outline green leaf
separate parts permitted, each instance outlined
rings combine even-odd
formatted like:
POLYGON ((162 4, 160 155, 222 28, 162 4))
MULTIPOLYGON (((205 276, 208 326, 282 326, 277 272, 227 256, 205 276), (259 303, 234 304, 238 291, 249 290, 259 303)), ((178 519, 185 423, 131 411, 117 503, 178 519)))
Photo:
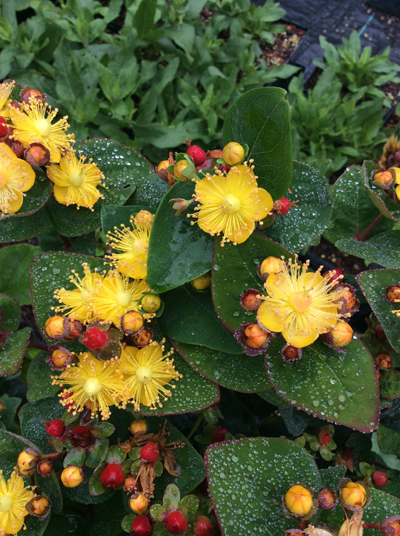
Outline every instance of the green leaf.
POLYGON ((51 354, 45 351, 40 351, 33 359, 29 365, 27 376, 28 391, 27 396, 28 401, 31 402, 56 395, 60 390, 59 385, 52 385, 52 376, 58 376, 61 372, 52 371, 49 364, 46 362, 46 358, 51 354))
POLYGON ((291 252, 295 253, 318 238, 326 229, 331 218, 332 208, 325 178, 314 166, 294 161, 293 166, 293 173, 290 188, 291 193, 284 195, 290 201, 298 201, 298 207, 293 206, 286 216, 277 216, 273 224, 262 232, 267 236, 274 240, 291 252))
POLYGON ((274 200, 278 199, 286 194, 292 177, 292 162, 291 139, 289 116, 289 105, 285 97, 286 93, 283 89, 270 87, 251 90, 238 98, 234 104, 230 107, 226 117, 223 129, 223 138, 224 144, 233 141, 250 146, 247 160, 254 159, 255 173, 258 177, 258 185, 268 191, 274 200))
POLYGON ((360 286, 363 293, 375 315, 376 315, 393 349, 400 353, 400 333, 399 328, 400 324, 400 320, 392 311, 398 308, 397 304, 390 304, 384 298, 387 286, 400 284, 400 269, 389 269, 387 270, 373 270, 360 273, 357 277, 357 281, 360 286))
POLYGON ((46 432, 46 427, 43 423, 47 420, 49 421, 56 418, 60 419, 66 409, 59 403, 59 397, 52 397, 50 398, 44 398, 24 405, 19 413, 19 417, 21 429, 21 433, 30 441, 35 441, 35 443, 45 454, 53 452, 53 450, 49 443, 49 436, 46 432))
POLYGON ((390 197, 386 191, 372 184, 373 176, 374 172, 379 169, 379 166, 373 162, 369 161, 365 161, 362 167, 361 173, 364 185, 373 203, 384 217, 390 218, 400 223, 400 206, 397 200, 390 197))
MULTIPOLYGON (((377 489, 371 489, 371 502, 365 510, 363 521, 367 523, 374 523, 383 521, 387 517, 398 515, 400 511, 400 500, 377 489)), ((374 536, 377 532, 373 530, 365 530, 366 536, 374 536)))
POLYGON ((31 264, 35 257, 41 253, 41 248, 25 244, 19 244, 2 248, 0 251, 0 292, 6 292, 16 299, 22 305, 26 305, 31 303, 30 288, 30 281, 29 274, 31 264))
POLYGON ((113 446, 109 448, 107 455, 106 462, 107 464, 111 463, 118 464, 122 464, 122 463, 126 458, 126 454, 122 449, 122 448, 117 445, 113 445, 113 446))
POLYGON ((269 389, 271 385, 265 370, 263 355, 257 356, 248 356, 244 353, 240 357, 215 350, 202 346, 186 344, 174 341, 173 344, 179 353, 195 371, 214 382, 226 388, 242 392, 251 393, 269 389))
POLYGON ((13 242, 20 242, 43 234, 51 228, 52 224, 49 214, 45 207, 29 216, 15 218, 7 218, 0 222, 0 242, 4 243, 13 242))
POLYGON ((4 314, 4 318, 0 325, 0 329, 8 331, 13 332, 17 330, 20 322, 21 311, 19 305, 15 299, 7 294, 0 294, 0 308, 4 314))
POLYGON ((76 447, 69 451, 68 453, 65 457, 63 461, 63 465, 65 469, 67 467, 70 465, 76 465, 80 467, 82 466, 85 460, 86 454, 85 448, 80 447, 76 447))
POLYGON ((9 428, 15 418, 17 410, 22 401, 20 397, 11 397, 6 394, 4 394, 0 397, 0 401, 3 407, 0 411, 0 421, 4 424, 6 428, 9 428))
POLYGON ((380 396, 384 399, 394 399, 400 397, 400 371, 395 370, 391 370, 387 371, 382 370, 381 373, 382 378, 379 383, 380 396))
POLYGON ((46 203, 52 194, 53 186, 49 179, 41 172, 37 172, 35 182, 32 188, 25 195, 22 206, 18 213, 12 215, 6 216, 7 220, 9 218, 18 220, 20 218, 26 218, 40 210, 46 203))
POLYGON ((147 205, 151 207, 151 211, 155 211, 163 198, 168 188, 168 184, 159 178, 157 174, 151 174, 135 179, 135 183, 136 189, 133 195, 128 202, 137 205, 147 205))
POLYGON ((114 433, 115 429, 115 427, 110 423, 105 421, 101 421, 93 426, 91 429, 91 433, 94 437, 99 438, 103 438, 108 437, 114 433))
POLYGON ((179 508, 190 522, 193 522, 196 513, 199 507, 200 501, 199 497, 193 495, 189 495, 182 498, 179 504, 179 508))
POLYGON ((397 455, 400 451, 400 430, 395 429, 389 427, 382 423, 380 423, 378 427, 377 434, 378 444, 381 451, 385 454, 393 454, 397 455))
POLYGON ((100 475, 105 466, 103 464, 103 469, 93 473, 93 469, 85 468, 84 471, 84 479, 82 483, 75 488, 68 488, 64 487, 62 488, 63 496, 69 500, 85 504, 97 504, 105 502, 111 498, 115 491, 109 488, 105 492, 100 480, 100 475))
POLYGON ((116 225, 119 229, 123 225, 130 227, 130 222, 132 215, 136 214, 141 210, 147 210, 151 212, 150 208, 146 206, 129 205, 121 206, 114 206, 110 205, 102 208, 101 213, 102 231, 106 234, 109 232, 113 232, 116 225))
POLYGON ((78 148, 89 158, 92 158, 105 176, 104 182, 107 188, 98 187, 105 199, 101 199, 94 205, 93 210, 81 207, 79 211, 75 205, 67 206, 60 204, 52 197, 47 205, 54 225, 60 234, 69 237, 85 234, 100 226, 100 218, 101 208, 106 205, 123 205, 134 191, 134 184, 136 179, 150 173, 152 168, 149 162, 130 148, 122 145, 115 141, 103 139, 84 140, 78 148))
POLYGON ((222 247, 219 240, 215 240, 215 249, 212 276, 212 294, 214 306, 218 316, 226 328, 233 332, 244 322, 253 322, 256 318, 256 313, 248 313, 240 306, 240 296, 250 288, 258 289, 261 293, 265 293, 261 280, 257 274, 257 267, 266 257, 270 256, 290 258, 291 256, 285 249, 260 233, 255 231, 246 242, 236 246, 230 243, 226 244, 222 247))
POLYGON ((11 335, 7 339, 0 350, 0 376, 9 376, 15 374, 20 369, 27 346, 29 341, 31 330, 30 328, 24 328, 11 335))
POLYGON ((133 19, 133 27, 137 30, 139 39, 146 39, 147 34, 154 29, 154 21, 157 5, 157 0, 142 0, 137 10, 133 19))
POLYGON ((167 511, 169 508, 176 509, 177 509, 179 504, 180 498, 180 491, 176 484, 169 484, 166 488, 163 495, 163 506, 167 511))
POLYGON ((137 516, 138 515, 131 513, 133 514, 129 514, 124 517, 121 523, 121 526, 124 531, 130 534, 131 532, 132 523, 137 516))
POLYGON ((342 239, 337 241, 335 245, 340 250, 348 253, 380 264, 389 268, 397 268, 400 264, 400 232, 397 230, 377 234, 370 238, 368 241, 360 242, 353 239, 342 239))
MULTIPOLYGON (((38 257, 32 265, 31 272, 31 291, 36 321, 43 336, 50 344, 54 344, 54 341, 50 341, 45 335, 44 326, 47 319, 54 314, 52 307, 56 307, 59 303, 54 297, 54 290, 65 287, 68 291, 76 288, 69 280, 72 270, 76 270, 80 277, 84 276, 82 263, 87 263, 93 272, 94 269, 104 270, 104 259, 71 253, 57 252, 59 253, 46 253, 38 257)), ((63 345, 71 349, 78 346, 83 352, 85 347, 79 343, 73 343, 63 342, 63 345)))
MULTIPOLYGON (((26 448, 32 448, 42 454, 37 445, 29 441, 25 438, 0 429, 0 448, 2 459, 2 469, 7 480, 16 464, 19 453, 26 448)), ((34 480, 37 487, 37 493, 43 493, 50 498, 52 505, 52 510, 57 513, 61 512, 63 503, 61 494, 60 485, 54 472, 47 477, 41 477, 36 471, 34 474, 34 480)), ((24 479, 26 485, 31 484, 30 479, 24 479)))
POLYGON ((108 439, 96 439, 94 443, 88 447, 86 454, 85 462, 87 466, 91 468, 95 468, 99 466, 104 460, 106 456, 108 449, 109 442, 108 439))
POLYGON ((323 488, 324 487, 329 487, 335 490, 340 482, 345 476, 347 470, 346 466, 339 465, 334 467, 329 467, 328 469, 324 469, 319 471, 321 478, 323 488))
POLYGON ((186 285, 163 294, 164 308, 164 313, 159 319, 161 327, 167 336, 176 341, 189 344, 194 344, 237 355, 244 353, 241 348, 232 335, 220 322, 214 310, 210 292, 201 292, 194 290, 190 285, 186 285), (194 322, 188 322, 188 319, 192 317, 194 311, 196 311, 196 318, 194 322))
POLYGON ((271 342, 266 354, 266 366, 270 379, 278 393, 294 406, 313 415, 365 432, 371 432, 376 429, 379 417, 379 397, 376 376, 373 361, 365 346, 359 340, 352 340, 346 348, 346 354, 340 353, 328 347, 318 339, 314 344, 303 349, 303 358, 295 363, 288 363, 283 360, 280 353, 283 343, 283 339, 277 338, 271 342), (360 406, 364 411, 359 411, 360 406))
POLYGON ((186 212, 177 218, 169 203, 170 199, 176 198, 191 199, 195 187, 193 183, 179 182, 174 184, 164 197, 157 211, 153 224, 149 244, 148 267, 148 281, 151 288, 154 292, 164 292, 175 288, 204 274, 211 269, 213 250, 213 238, 208 234, 202 231, 197 224, 193 225, 186 212))
POLYGON ((258 397, 259 396, 264 400, 269 403, 275 405, 279 407, 287 408, 291 408, 292 406, 283 398, 282 398, 274 388, 272 388, 265 391, 258 393, 258 397))
POLYGON ((298 481, 306 482, 315 492, 321 487, 321 479, 315 462, 306 450, 291 441, 284 439, 261 437, 213 445, 206 451, 205 460, 208 476, 209 489, 215 506, 214 511, 225 536, 247 536, 251 534, 283 534, 286 529, 293 528, 293 521, 286 518, 283 511, 282 498, 289 486, 298 481))

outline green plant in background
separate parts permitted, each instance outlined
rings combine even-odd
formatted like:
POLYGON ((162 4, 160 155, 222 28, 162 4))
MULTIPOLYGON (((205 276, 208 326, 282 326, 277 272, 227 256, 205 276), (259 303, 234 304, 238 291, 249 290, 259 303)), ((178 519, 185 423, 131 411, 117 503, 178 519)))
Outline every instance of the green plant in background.
POLYGON ((251 6, 250 0, 213 0, 207 3, 207 11, 201 12, 206 3, 202 0, 173 0, 167 3, 163 0, 113 0, 105 6, 94 0, 69 0, 58 7, 48 1, 10 1, 3 7, 0 32, 0 78, 18 78, 20 83, 41 88, 47 93, 49 101, 67 115, 78 140, 90 137, 107 136, 142 151, 153 161, 161 160, 159 149, 180 146, 188 137, 208 145, 221 139, 222 122, 230 103, 247 90, 269 84, 280 78, 287 78, 297 71, 296 67, 288 65, 268 67, 262 56, 260 40, 271 42, 274 35, 285 27, 275 24, 285 12, 270 0, 262 7, 251 6), (34 9, 34 15, 24 12, 28 8, 34 9), (27 18, 18 24, 18 18, 27 18))
MULTIPOLYGON (((351 34, 349 39, 342 38, 343 45, 336 47, 327 41, 324 36, 320 36, 320 44, 324 51, 324 60, 318 58, 312 61, 318 67, 324 70, 329 67, 333 69, 337 78, 346 90, 357 95, 358 99, 366 97, 372 98, 376 97, 385 98, 384 92, 379 88, 387 82, 400 82, 400 78, 397 77, 400 67, 396 64, 389 61, 390 51, 389 45, 381 55, 371 56, 372 48, 368 46, 361 50, 361 42, 358 33, 354 30, 351 34)), ((388 99, 384 99, 384 105, 388 107, 392 102, 388 99)))

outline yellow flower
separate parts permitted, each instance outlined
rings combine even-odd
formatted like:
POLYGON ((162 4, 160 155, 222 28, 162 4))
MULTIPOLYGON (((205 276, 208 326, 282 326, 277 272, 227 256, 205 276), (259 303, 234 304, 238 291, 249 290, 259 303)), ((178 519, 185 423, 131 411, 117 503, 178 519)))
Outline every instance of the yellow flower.
POLYGON ((17 158, 14 152, 4 143, 0 143, 0 211, 6 214, 13 214, 20 210, 23 202, 23 193, 29 190, 34 185, 35 179, 35 174, 32 168, 27 162, 17 158))
POLYGON ((132 217, 130 221, 132 229, 122 225, 122 231, 114 227, 114 233, 109 233, 110 245, 113 249, 120 251, 120 253, 114 253, 109 257, 115 265, 118 271, 123 274, 134 279, 144 279, 147 275, 147 261, 151 226, 135 223, 137 219, 132 217))
POLYGON ((7 82, 3 82, 0 86, 0 116, 6 119, 10 117, 9 104, 11 101, 9 98, 13 89, 15 85, 15 81, 11 81, 7 82))
POLYGON ((307 273, 308 262, 301 266, 289 259, 289 266, 283 263, 281 272, 269 274, 265 284, 268 295, 258 310, 257 318, 266 329, 275 332, 280 332, 289 344, 298 348, 302 348, 311 344, 317 339, 319 335, 331 331, 335 326, 339 317, 337 308, 333 302, 334 295, 330 293, 336 282, 329 283, 328 279, 321 276, 319 270, 315 273, 307 273))
POLYGON ((68 206, 72 204, 82 207, 93 209, 93 206, 98 200, 102 196, 97 188, 98 185, 104 186, 100 181, 104 177, 97 165, 91 162, 85 164, 85 157, 81 155, 79 159, 72 153, 70 153, 60 159, 59 165, 51 165, 46 167, 48 178, 55 184, 54 189, 54 196, 59 203, 68 206))
POLYGON ((99 319, 108 322, 113 322, 118 328, 122 316, 129 311, 134 310, 138 311, 138 302, 143 294, 150 291, 147 280, 128 282, 128 278, 122 276, 116 271, 110 271, 95 295, 92 302, 95 316, 99 319))
POLYGON ((134 347, 122 347, 121 358, 122 363, 121 368, 125 378, 124 383, 127 400, 133 403, 136 410, 140 410, 140 404, 155 410, 157 405, 162 408, 160 400, 160 393, 167 401, 167 397, 171 396, 171 390, 164 388, 168 384, 170 388, 175 388, 168 383, 172 380, 177 380, 182 376, 174 369, 173 360, 167 358, 171 354, 163 355, 163 347, 155 342, 141 349, 134 347))
POLYGON ((61 159, 61 155, 72 150, 71 143, 74 143, 73 134, 65 134, 68 128, 67 117, 64 117, 55 123, 52 122, 58 112, 58 108, 53 110, 46 104, 36 99, 32 99, 28 104, 23 103, 21 109, 17 109, 11 106, 9 108, 10 117, 14 127, 12 138, 22 143, 25 148, 34 143, 40 143, 46 147, 50 152, 50 161, 58 163, 61 159))
POLYGON ((100 361, 94 358, 92 354, 88 353, 80 353, 78 364, 70 365, 57 377, 53 377, 53 385, 70 386, 62 391, 59 396, 62 396, 61 404, 70 408, 74 414, 81 411, 86 407, 91 408, 93 418, 100 412, 103 419, 108 419, 110 415, 109 407, 115 405, 121 397, 122 389, 122 375, 119 369, 119 360, 100 361))
POLYGON ((0 471, 0 534, 16 535, 21 530, 24 525, 24 519, 28 512, 25 507, 28 502, 35 496, 30 488, 24 488, 24 479, 15 472, 13 472, 9 480, 6 483, 2 471, 0 471))
POLYGON ((83 263, 84 275, 82 280, 74 269, 73 274, 69 278, 71 282, 77 287, 73 290, 57 289, 54 294, 55 298, 64 305, 55 309, 56 312, 68 313, 68 318, 77 320, 83 323, 91 322, 95 320, 95 315, 92 306, 92 301, 103 281, 103 276, 96 272, 92 273, 87 263, 83 263))
POLYGON ((195 209, 200 211, 197 216, 200 228, 213 236, 223 233, 223 242, 231 241, 235 244, 240 244, 249 238, 255 227, 255 222, 262 220, 273 209, 273 199, 267 191, 257 186, 257 182, 253 170, 246 165, 238 165, 230 170, 226 176, 219 174, 207 177, 197 182, 195 191, 197 200, 201 204, 195 209))

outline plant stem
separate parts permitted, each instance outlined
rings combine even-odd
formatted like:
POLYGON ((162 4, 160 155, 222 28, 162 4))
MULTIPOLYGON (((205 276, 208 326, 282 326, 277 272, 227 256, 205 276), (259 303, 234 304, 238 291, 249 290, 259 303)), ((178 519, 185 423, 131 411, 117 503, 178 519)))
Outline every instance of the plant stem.
POLYGON ((30 347, 46 351, 50 350, 46 344, 39 343, 31 340, 29 343, 28 347, 30 347))
POLYGON ((65 249, 67 252, 70 251, 71 247, 72 247, 72 243, 71 242, 67 237, 60 235, 61 238, 64 244, 65 248, 65 249))
POLYGON ((360 242, 364 241, 367 236, 376 225, 382 220, 384 216, 381 213, 380 215, 376 217, 366 229, 360 234, 356 233, 355 238, 356 240, 360 242))
POLYGON ((200 425, 204 417, 202 412, 198 418, 194 426, 189 434, 188 433, 187 439, 190 440, 190 439, 194 434, 200 425))
POLYGON ((41 456, 41 460, 52 458, 55 458, 60 457, 66 453, 68 451, 64 450, 58 453, 57 452, 44 455, 41 456))
POLYGON ((378 523, 369 523, 363 522, 363 526, 364 528, 377 529, 379 530, 380 528, 380 524, 378 523))

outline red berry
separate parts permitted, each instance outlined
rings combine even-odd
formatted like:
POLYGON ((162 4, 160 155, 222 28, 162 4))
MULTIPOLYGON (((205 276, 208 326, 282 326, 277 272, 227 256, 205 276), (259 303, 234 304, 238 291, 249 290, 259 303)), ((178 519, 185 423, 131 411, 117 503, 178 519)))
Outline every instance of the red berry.
POLYGON ((5 119, 1 116, 0 117, 0 137, 5 136, 7 133, 7 123, 5 119))
POLYGON ((150 536, 152 529, 151 525, 147 516, 144 515, 140 515, 135 518, 132 524, 131 531, 131 536, 150 536))
POLYGON ((107 332, 95 327, 88 329, 85 333, 83 337, 83 344, 90 350, 94 350, 102 348, 106 343, 108 339, 107 332))
POLYGON ((376 486, 380 488, 386 486, 389 480, 387 474, 383 472, 379 471, 375 471, 372 475, 372 479, 375 485, 376 486))
POLYGON ((214 430, 212 436, 212 443, 217 443, 225 440, 225 437, 228 432, 229 434, 229 430, 225 427, 221 426, 217 426, 214 430))
POLYGON ((327 271, 322 274, 323 277, 327 277, 327 279, 329 275, 328 283, 331 283, 339 279, 339 277, 344 275, 344 273, 341 269, 335 268, 335 269, 327 271))
POLYGON ((195 523, 194 528, 194 535, 197 536, 209 536, 213 527, 213 525, 209 518, 205 516, 198 516, 195 523))
POLYGON ((274 208, 277 214, 280 215, 286 215, 289 211, 292 205, 290 201, 287 199, 283 197, 275 202, 274 204, 274 208))
POLYGON ((108 464, 105 470, 100 476, 101 481, 104 487, 111 488, 118 488, 124 484, 126 477, 119 464, 108 464))
POLYGON ((186 153, 187 154, 193 159, 195 165, 199 165, 203 163, 206 157, 204 150, 199 147, 195 145, 189 147, 186 153))
POLYGON ((227 173, 228 171, 229 173, 230 167, 228 164, 223 164, 221 165, 220 166, 220 170, 227 173))
POLYGON ((331 440, 331 436, 326 432, 320 432, 318 436, 318 439, 321 444, 325 445, 329 444, 331 440))
POLYGON ((47 424, 46 428, 46 432, 53 437, 60 437, 63 433, 65 429, 65 424, 63 420, 59 419, 53 419, 47 424))
POLYGON ((156 443, 152 442, 150 442, 141 448, 140 454, 141 458, 149 462, 155 462, 159 457, 159 447, 156 443))
POLYGON ((185 532, 188 526, 188 522, 182 513, 178 511, 174 511, 169 514, 167 518, 167 530, 172 534, 177 535, 185 532))
POLYGON ((81 447, 85 448, 91 444, 92 438, 91 434, 88 429, 84 426, 79 426, 72 429, 70 433, 69 439, 71 443, 74 447, 81 447))

